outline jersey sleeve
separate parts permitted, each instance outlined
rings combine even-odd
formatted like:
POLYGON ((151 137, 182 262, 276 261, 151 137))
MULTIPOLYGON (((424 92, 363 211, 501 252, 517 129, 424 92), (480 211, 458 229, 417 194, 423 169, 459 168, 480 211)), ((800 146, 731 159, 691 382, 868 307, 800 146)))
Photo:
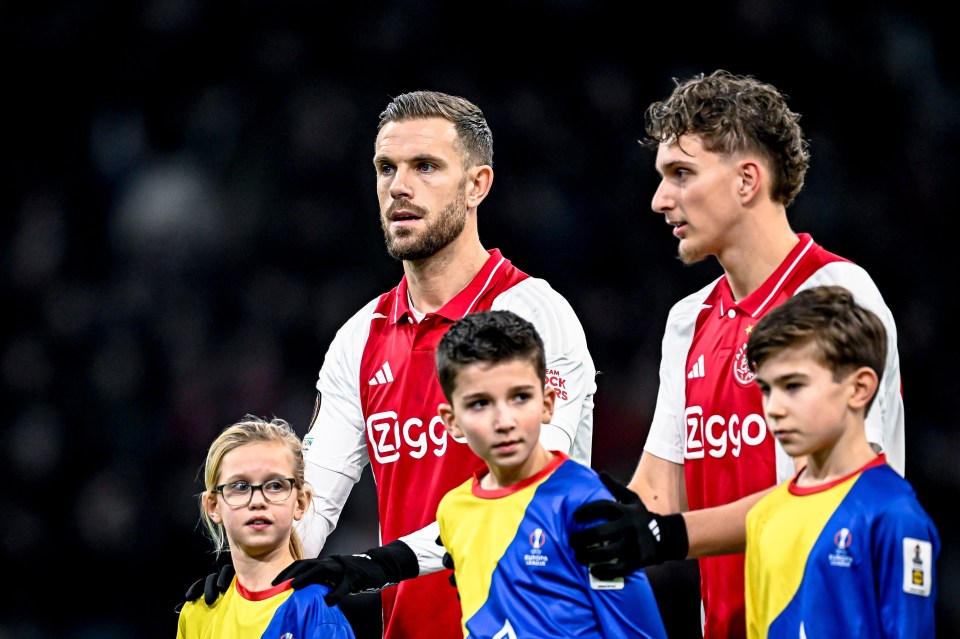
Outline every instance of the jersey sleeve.
POLYGON ((693 338, 696 320, 705 298, 715 285, 716 280, 699 291, 677 302, 669 311, 661 347, 661 358, 659 370, 659 385, 654 414, 644 447, 645 451, 669 462, 683 464, 685 447, 686 360, 693 338))
MULTIPOLYGON (((446 548, 437 542, 442 530, 437 520, 422 529, 401 537, 399 539, 409 546, 417 556, 419 568, 419 575, 431 574, 443 569, 442 560, 446 548)), ((438 505, 438 517, 441 509, 438 505)))
POLYGON ((915 499, 913 491, 909 488, 909 493, 888 504, 874 529, 873 565, 877 567, 876 588, 879 609, 883 611, 880 621, 883 628, 883 637, 890 639, 918 639, 935 636, 935 609, 937 597, 935 566, 940 550, 939 534, 931 519, 915 499))
POLYGON ((905 422, 902 396, 900 362, 898 347, 897 329, 892 313, 875 283, 863 268, 850 262, 832 262, 819 269, 799 290, 821 285, 840 285, 850 290, 857 302, 877 315, 882 322, 887 333, 888 347, 884 370, 875 398, 866 418, 865 430, 868 441, 880 446, 887 458, 888 463, 902 476, 905 472, 905 422))
POLYGON ((317 405, 309 431, 304 438, 305 479, 314 489, 313 505, 296 527, 304 546, 305 557, 318 556, 327 537, 334 529, 352 488, 360 478, 363 467, 368 463, 364 426, 359 394, 359 370, 362 353, 369 331, 370 321, 378 300, 374 299, 347 321, 336 334, 325 356, 316 386, 318 392, 317 405), (314 441, 323 443, 314 447, 314 441))
POLYGON ((585 333, 579 319, 569 302, 544 280, 537 278, 528 278, 502 293, 493 304, 492 308, 512 311, 531 322, 544 342, 547 370, 546 383, 556 389, 557 397, 552 423, 541 430, 541 441, 549 450, 559 450, 585 465, 590 465, 592 444, 594 397, 596 390, 596 369, 587 345, 585 333))

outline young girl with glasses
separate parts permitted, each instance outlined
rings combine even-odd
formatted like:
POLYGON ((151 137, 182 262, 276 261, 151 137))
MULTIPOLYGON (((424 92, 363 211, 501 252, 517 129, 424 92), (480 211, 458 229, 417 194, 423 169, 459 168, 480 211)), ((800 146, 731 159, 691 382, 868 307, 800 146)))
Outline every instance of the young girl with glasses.
POLYGON ((201 520, 214 543, 216 555, 229 550, 235 575, 227 590, 216 600, 208 604, 203 598, 185 603, 179 614, 177 639, 210 639, 218 637, 277 637, 290 636, 307 639, 355 639, 355 635, 339 607, 326 605, 323 598, 330 590, 324 585, 312 585, 294 590, 288 580, 275 586, 271 583, 283 569, 303 557, 301 542, 294 528, 312 502, 312 489, 304 483, 304 466, 300 438, 286 421, 274 418, 271 422, 247 414, 241 421, 224 429, 209 448, 204 469, 205 490, 200 496, 201 520))

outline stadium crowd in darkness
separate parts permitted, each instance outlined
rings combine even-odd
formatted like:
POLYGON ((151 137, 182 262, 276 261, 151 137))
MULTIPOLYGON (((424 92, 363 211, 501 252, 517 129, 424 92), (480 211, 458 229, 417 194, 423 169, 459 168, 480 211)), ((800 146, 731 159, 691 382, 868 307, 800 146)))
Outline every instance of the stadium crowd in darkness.
MULTIPOLYGON (((848 15, 829 3, 723 2, 681 21, 667 7, 646 9, 639 19, 615 2, 531 0, 519 16, 511 2, 484 8, 480 25, 457 16, 456 4, 430 0, 400 3, 241 2, 143 0, 125 3, 2 4, 0 45, 6 69, 0 292, 4 315, 0 362, 3 414, 0 558, 15 587, 4 599, 0 638, 50 636, 73 638, 170 637, 175 631, 175 608, 190 582, 210 572, 214 562, 197 523, 198 472, 207 446, 219 430, 246 413, 285 418, 304 434, 313 408, 315 377, 333 333, 356 308, 400 279, 401 268, 386 255, 378 220, 371 160, 377 117, 392 95, 419 88, 464 94, 483 108, 495 135, 495 185, 480 214, 481 235, 526 271, 546 277, 573 305, 583 322, 599 374, 593 465, 626 480, 638 460, 656 393, 659 341, 669 304, 720 274, 714 262, 686 268, 675 259, 675 240, 649 205, 656 183, 652 154, 639 147, 643 106, 670 91, 673 77, 723 67, 771 82, 788 93, 812 143, 812 169, 791 215, 795 227, 870 270, 898 320, 907 420, 907 474, 944 536, 939 568, 941 635, 950 638, 960 626, 960 557, 957 523, 948 511, 960 488, 952 371, 960 358, 947 319, 957 315, 958 273, 949 230, 960 145, 960 97, 951 21, 914 3, 880 2, 869 12, 848 15)), ((367 476, 353 495, 325 553, 350 551, 376 544, 374 495, 367 476)), ((362 625, 363 595, 347 608, 362 625)))

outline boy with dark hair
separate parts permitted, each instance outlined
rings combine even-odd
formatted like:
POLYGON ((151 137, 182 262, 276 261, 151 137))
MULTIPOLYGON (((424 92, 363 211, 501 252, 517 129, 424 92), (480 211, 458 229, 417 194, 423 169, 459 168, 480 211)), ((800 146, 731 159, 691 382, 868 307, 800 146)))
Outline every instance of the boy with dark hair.
POLYGON ((494 310, 469 314, 454 323, 438 344, 436 357, 439 381, 447 401, 437 408, 450 437, 465 442, 486 463, 470 479, 444 495, 437 512, 441 538, 455 568, 455 580, 460 596, 464 637, 634 637, 666 639, 666 632, 644 571, 640 570, 613 581, 598 581, 576 560, 567 540, 568 531, 577 529, 572 513, 578 506, 593 499, 611 497, 595 472, 559 451, 550 451, 540 443, 540 428, 552 420, 556 390, 544 384, 546 365, 543 342, 532 324, 510 311, 494 310))

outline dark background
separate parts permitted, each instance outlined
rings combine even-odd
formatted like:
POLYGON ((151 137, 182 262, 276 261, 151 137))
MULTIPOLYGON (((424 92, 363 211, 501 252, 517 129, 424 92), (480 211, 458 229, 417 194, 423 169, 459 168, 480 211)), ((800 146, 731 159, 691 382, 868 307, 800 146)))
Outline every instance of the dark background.
MULTIPOLYGON (((639 148, 644 107, 670 92, 673 78, 722 67, 771 82, 787 93, 811 141, 812 163, 805 188, 791 212, 793 227, 870 270, 897 318, 907 420, 907 473, 945 542, 939 564, 939 636, 960 637, 960 555, 956 545, 960 447, 955 426, 957 343, 947 321, 958 314, 954 227, 960 108, 955 21, 922 2, 715 2, 707 5, 544 0, 469 4, 432 1, 338 3, 276 0, 94 0, 83 2, 0 2, 0 67, 2 74, 0 289, 4 325, 0 356, 3 443, 0 447, 0 557, 5 576, 0 637, 169 638, 176 632, 176 608, 189 584, 214 568, 210 547, 197 526, 198 472, 213 436, 246 413, 283 417, 305 434, 314 402, 316 376, 333 333, 360 305, 396 284, 403 271, 383 250, 371 159, 378 115, 393 95, 421 88, 461 94, 481 105, 494 131, 496 180, 479 214, 483 241, 564 294, 580 315, 599 371, 593 466, 627 480, 640 454, 654 403, 661 333, 670 304, 720 274, 714 261, 686 268, 675 259, 676 240, 649 205, 657 182, 652 153, 639 148)), ((365 474, 324 552, 358 551, 376 543, 375 496, 365 474)), ((345 605, 362 638, 378 615, 375 598, 358 595, 345 605)))

